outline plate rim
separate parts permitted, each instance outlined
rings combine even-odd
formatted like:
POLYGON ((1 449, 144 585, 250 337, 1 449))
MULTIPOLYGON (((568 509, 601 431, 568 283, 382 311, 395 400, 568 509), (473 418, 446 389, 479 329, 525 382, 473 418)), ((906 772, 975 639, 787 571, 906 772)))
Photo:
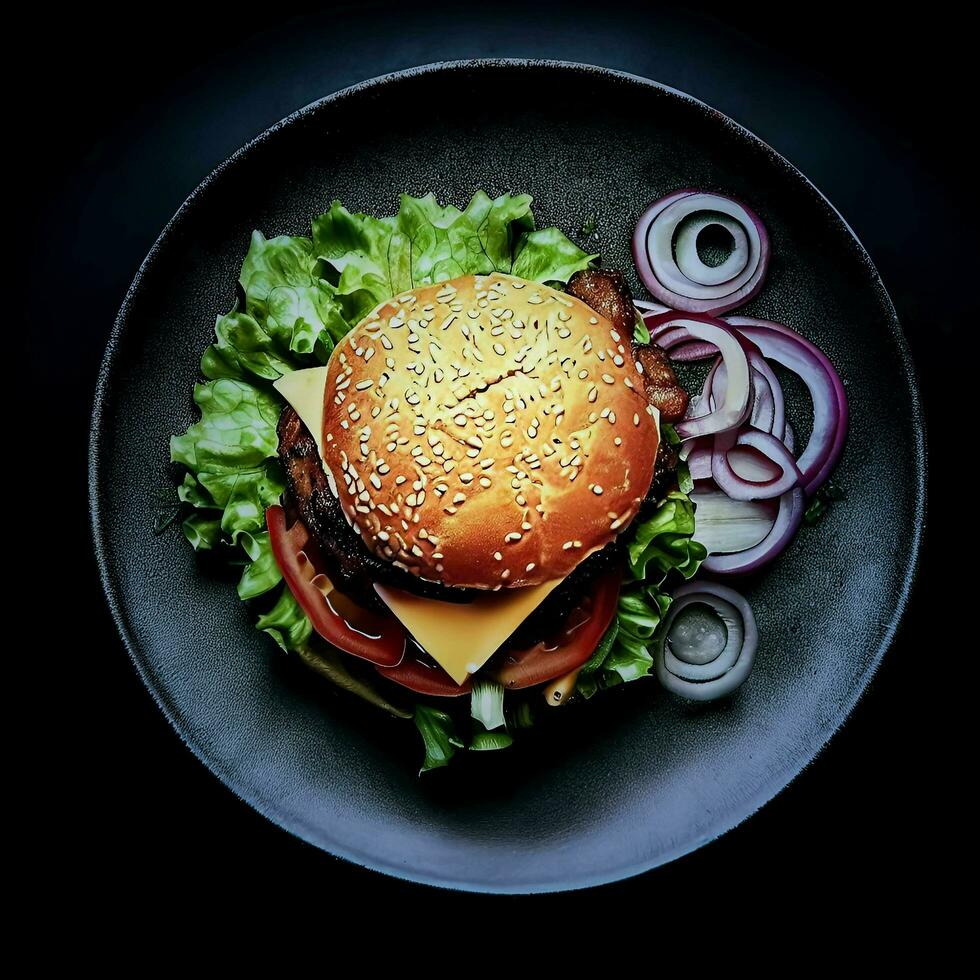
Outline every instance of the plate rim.
POLYGON ((259 133, 211 170, 184 200, 155 239, 126 292, 110 333, 98 372, 90 418, 87 476, 90 528, 101 584, 115 625, 130 660, 155 703, 184 745, 226 788, 276 826, 320 850, 372 871, 419 884, 477 893, 526 894, 577 890, 624 880, 671 862, 729 833, 778 795, 817 759, 860 702, 902 624, 919 573, 927 516, 928 447, 918 376, 895 306, 867 250, 841 213, 810 179, 765 141, 731 117, 687 93, 644 76, 612 68, 573 61, 501 57, 434 62, 374 76, 306 104, 259 133), (142 281, 170 236, 212 183, 281 131, 327 107, 373 89, 427 74, 518 68, 540 69, 617 78, 639 87, 653 89, 698 108, 770 156, 774 162, 804 184, 852 240, 888 320, 888 326, 911 397, 909 407, 914 447, 914 490, 919 513, 908 541, 908 564, 895 607, 864 669, 858 674, 834 716, 822 723, 802 765, 785 765, 767 777, 748 798, 726 812, 708 834, 680 843, 653 857, 568 880, 482 882, 473 878, 418 872, 345 846, 326 833, 313 834, 295 815, 282 810, 256 792, 242 792, 231 772, 226 772, 198 745, 193 732, 184 729, 133 636, 112 575, 106 542, 106 527, 100 499, 103 484, 101 439, 104 422, 103 413, 117 350, 142 281))

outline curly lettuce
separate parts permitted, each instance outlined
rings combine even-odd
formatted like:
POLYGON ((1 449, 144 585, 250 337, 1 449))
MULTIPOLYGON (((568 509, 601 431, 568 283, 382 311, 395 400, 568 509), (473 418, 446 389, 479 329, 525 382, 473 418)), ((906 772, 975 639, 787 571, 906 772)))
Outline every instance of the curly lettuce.
POLYGON ((690 580, 707 556, 704 546, 694 540, 695 524, 694 505, 685 492, 673 491, 664 498, 650 516, 632 526, 627 544, 628 565, 631 578, 626 580, 621 589, 616 616, 592 657, 582 668, 576 684, 576 693, 585 698, 591 697, 597 690, 649 676, 654 660, 650 652, 654 636, 670 606, 671 598, 662 586, 671 573, 690 580))

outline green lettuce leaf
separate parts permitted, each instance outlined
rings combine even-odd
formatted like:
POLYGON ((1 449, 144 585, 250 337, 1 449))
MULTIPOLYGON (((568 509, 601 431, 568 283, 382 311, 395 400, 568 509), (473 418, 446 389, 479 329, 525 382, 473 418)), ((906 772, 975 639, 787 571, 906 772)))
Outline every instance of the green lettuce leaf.
POLYGON ((259 616, 256 623, 257 628, 271 636, 284 651, 295 650, 307 642, 312 634, 312 625, 287 586, 283 585, 276 602, 265 614, 259 616))
POLYGON ((414 720, 424 742, 425 756, 420 773, 448 765, 457 748, 464 748, 463 743, 456 734, 455 726, 451 717, 444 711, 419 703, 415 709, 414 720))
POLYGON ((585 698, 591 697, 597 690, 648 676, 653 665, 652 649, 655 635, 669 608, 672 597, 661 587, 668 575, 675 572, 684 579, 692 577, 706 556, 704 547, 692 539, 695 529, 694 506, 685 493, 674 491, 661 501, 654 513, 631 529, 627 545, 628 563, 634 579, 623 583, 618 602, 616 617, 591 658, 583 667, 576 682, 576 693, 585 698))
POLYGON ((565 281, 576 271, 588 267, 598 256, 583 252, 556 228, 535 231, 529 195, 503 195, 493 200, 479 191, 463 211, 451 206, 441 207, 431 194, 421 199, 402 194, 398 214, 382 220, 365 214, 352 214, 336 200, 326 213, 313 221, 313 249, 329 271, 328 276, 348 317, 357 321, 381 302, 405 290, 469 274, 487 274, 497 270, 540 282, 565 281))
POLYGON ((272 553, 268 532, 264 531, 256 535, 244 534, 239 539, 251 562, 246 565, 237 588, 239 596, 242 600, 252 599, 264 594, 274 588, 283 578, 272 553))
POLYGON ((520 240, 510 272, 514 275, 528 280, 544 282, 565 282, 576 272, 588 267, 599 256, 586 254, 554 227, 527 233, 520 240))
POLYGON ((652 516, 634 526, 627 548, 630 569, 636 579, 661 584, 669 572, 676 571, 686 579, 690 579, 707 556, 706 549, 693 539, 695 527, 694 505, 685 493, 673 491, 661 502, 652 516))

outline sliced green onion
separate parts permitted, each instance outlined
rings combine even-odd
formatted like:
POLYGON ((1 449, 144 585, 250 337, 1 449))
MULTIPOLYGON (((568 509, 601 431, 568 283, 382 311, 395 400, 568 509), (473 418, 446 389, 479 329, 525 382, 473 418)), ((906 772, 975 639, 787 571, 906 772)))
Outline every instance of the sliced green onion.
POLYGON ((489 730, 503 727, 505 723, 503 706, 504 688, 499 682, 489 679, 475 681, 471 695, 471 716, 489 730))
POLYGON ((533 727, 534 721, 532 706, 529 701, 521 701, 513 705, 508 705, 506 713, 506 724, 509 729, 525 729, 533 727))
POLYGON ((425 758, 420 772, 424 772, 447 765, 455 753, 456 748, 462 748, 463 744, 456 734, 452 719, 447 713, 420 703, 415 710, 414 721, 423 739, 425 750, 425 758))
POLYGON ((505 732, 489 731, 478 732, 474 735, 469 748, 474 751, 488 751, 506 748, 511 746, 513 742, 513 738, 505 732))

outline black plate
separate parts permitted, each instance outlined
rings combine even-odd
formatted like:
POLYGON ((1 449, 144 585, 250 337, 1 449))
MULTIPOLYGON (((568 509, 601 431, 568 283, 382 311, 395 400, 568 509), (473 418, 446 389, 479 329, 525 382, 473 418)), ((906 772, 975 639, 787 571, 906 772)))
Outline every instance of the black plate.
POLYGON ((234 792, 276 823, 325 850, 372 868, 414 880, 484 891, 538 891, 574 888, 636 874, 688 852, 736 825, 781 790, 816 754, 849 713, 894 636, 915 572, 923 516, 925 455, 916 383, 894 309, 868 256, 837 212, 799 172, 751 134, 700 102, 646 80, 602 69, 542 62, 473 62, 428 67, 367 82, 298 111, 235 154, 193 193, 154 245, 123 304, 103 363, 92 426, 90 485, 94 537, 106 592, 122 636, 139 673, 186 744, 234 792), (835 479, 847 493, 820 524, 803 530, 785 557, 744 588, 757 613, 763 639, 751 681, 728 703, 692 709, 670 699, 652 682, 626 685, 578 710, 565 709, 516 750, 468 758, 465 766, 418 779, 419 746, 414 728, 348 702, 285 659, 251 624, 230 582, 202 569, 178 532, 153 535, 158 497, 175 483, 166 442, 194 417, 189 394, 217 314, 229 308, 250 232, 308 234, 310 219, 336 196, 354 210, 392 214, 403 190, 462 205, 476 189, 530 192, 540 224, 556 224, 572 235, 595 213, 605 264, 630 271, 629 234, 646 202, 682 185, 721 190, 748 201, 770 228, 774 255, 766 288, 743 312, 785 321, 825 349, 846 381, 852 412, 851 434, 835 479))

